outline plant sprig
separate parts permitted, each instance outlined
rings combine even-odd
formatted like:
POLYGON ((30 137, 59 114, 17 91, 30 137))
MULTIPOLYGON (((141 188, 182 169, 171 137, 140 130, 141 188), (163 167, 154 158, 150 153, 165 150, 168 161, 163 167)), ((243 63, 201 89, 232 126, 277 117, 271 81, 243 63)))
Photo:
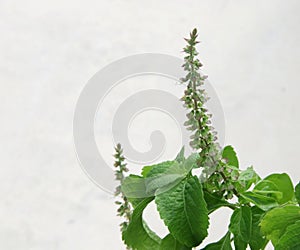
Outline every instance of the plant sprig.
POLYGON ((221 148, 217 141, 217 134, 211 124, 211 115, 208 111, 206 105, 208 98, 204 88, 206 76, 202 75, 200 71, 202 64, 197 57, 198 53, 196 49, 198 32, 195 28, 190 34, 190 38, 186 39, 187 45, 183 50, 185 54, 183 67, 187 74, 181 81, 187 86, 182 99, 188 112, 185 125, 192 133, 190 146, 196 151, 186 158, 184 154, 184 148, 180 151, 175 159, 150 166, 144 166, 140 175, 130 175, 126 177, 124 173, 128 171, 120 144, 116 146, 115 160, 116 178, 120 183, 116 190, 116 195, 122 199, 116 202, 118 206, 118 215, 126 220, 121 224, 122 238, 128 249, 141 250, 189 250, 200 245, 208 235, 209 219, 218 208, 227 207, 233 210, 227 233, 218 241, 207 245, 204 249, 208 250, 217 249, 231 249, 246 250, 248 246, 252 250, 264 249, 270 240, 276 250, 300 249, 300 182, 295 188, 289 176, 284 173, 275 173, 261 179, 251 166, 241 171, 236 153, 232 146, 221 148), (154 200, 161 218, 170 232, 163 238, 159 238, 149 227, 143 217, 143 210, 154 200), (199 167, 203 170, 201 176, 194 175, 192 170, 199 167), (234 204, 231 199, 234 195, 238 198, 234 204))

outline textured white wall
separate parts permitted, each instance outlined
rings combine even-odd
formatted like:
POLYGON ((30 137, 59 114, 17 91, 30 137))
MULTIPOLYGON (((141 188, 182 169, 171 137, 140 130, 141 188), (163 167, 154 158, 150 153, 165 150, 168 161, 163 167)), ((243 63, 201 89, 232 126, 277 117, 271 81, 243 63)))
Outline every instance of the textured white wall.
MULTIPOLYGON (((72 118, 77 99, 87 80, 98 70, 110 62, 131 54, 147 52, 160 52, 182 57, 180 51, 184 44, 182 38, 194 27, 198 28, 202 42, 200 48, 204 69, 219 95, 226 116, 226 143, 236 146, 243 168, 252 164, 263 177, 271 172, 288 172, 296 183, 300 178, 298 160, 300 135, 298 131, 300 120, 298 109, 300 95, 299 90, 300 39, 299 30, 300 17, 299 12, 300 2, 296 0, 234 1, 230 0, 212 1, 193 0, 179 1, 93 0, 80 1, 76 0, 28 1, 0 0, 0 107, 1 121, 0 125, 1 151, 0 186, 0 249, 14 250, 123 249, 118 228, 119 219, 115 215, 115 208, 112 197, 99 189, 87 178, 78 165, 72 139, 72 118)), ((224 232, 218 227, 226 225, 228 211, 219 212, 213 224, 211 240, 217 239, 224 232)))

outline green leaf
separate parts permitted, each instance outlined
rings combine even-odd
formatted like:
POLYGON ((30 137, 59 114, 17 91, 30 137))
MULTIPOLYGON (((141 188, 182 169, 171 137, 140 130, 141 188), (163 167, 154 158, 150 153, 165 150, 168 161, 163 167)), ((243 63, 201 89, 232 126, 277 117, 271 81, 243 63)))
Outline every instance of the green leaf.
POLYGON ((151 166, 151 170, 149 170, 149 166, 144 167, 146 173, 145 177, 154 177, 162 175, 160 174, 175 172, 176 174, 179 170, 180 173, 188 174, 192 169, 197 167, 197 161, 200 157, 198 153, 192 153, 188 158, 181 161, 180 163, 176 161, 168 161, 157 164, 151 166))
POLYGON ((124 179, 121 189, 124 194, 130 201, 135 204, 140 201, 136 199, 154 196, 155 192, 159 191, 160 192, 164 192, 169 189, 178 184, 181 180, 185 178, 192 169, 198 165, 196 163, 200 156, 196 153, 191 155, 185 160, 181 163, 174 161, 168 161, 157 164, 150 166, 145 166, 142 171, 143 176, 131 175, 124 179))
POLYGON ((173 187, 177 185, 181 180, 185 178, 186 174, 187 173, 183 172, 183 169, 178 166, 174 165, 173 167, 168 170, 170 171, 165 172, 165 173, 155 177, 147 178, 146 181, 146 187, 147 193, 152 194, 158 195, 159 193, 164 192, 173 187))
POLYGON ((240 172, 238 179, 238 183, 240 183, 247 191, 251 186, 252 184, 256 184, 260 179, 260 178, 256 172, 254 170, 252 166, 250 167, 249 167, 245 170, 240 172))
POLYGON ((151 170, 150 170, 145 179, 146 184, 146 190, 147 194, 154 195, 156 192, 156 195, 169 189, 177 185, 181 180, 185 178, 188 173, 181 163, 180 165, 179 163, 174 161, 175 162, 167 162, 159 164, 158 164, 151 170))
POLYGON ((247 246, 250 241, 252 234, 252 212, 250 207, 248 206, 244 206, 240 208, 235 210, 231 218, 231 221, 229 227, 230 231, 234 234, 234 245, 236 250, 246 250, 247 246))
POLYGON ((184 146, 183 146, 180 151, 177 155, 175 159, 175 161, 179 162, 177 163, 181 163, 185 160, 184 153, 184 146))
POLYGON ((253 192, 264 195, 270 197, 271 197, 278 201, 278 200, 282 199, 283 195, 283 193, 279 191, 277 186, 274 182, 267 180, 262 180, 254 187, 253 192))
POLYGON ((284 174, 272 174, 263 179, 261 182, 257 183, 256 187, 253 189, 257 192, 258 190, 267 191, 268 191, 270 195, 276 199, 279 204, 283 204, 293 199, 294 197, 294 190, 292 182, 290 178, 287 174, 283 173, 284 174))
POLYGON ((235 250, 246 250, 247 248, 247 244, 248 246, 247 242, 243 241, 241 237, 239 236, 234 236, 234 242, 235 250))
POLYGON ((143 211, 148 204, 153 200, 152 196, 151 198, 147 198, 142 201, 134 210, 131 220, 126 230, 124 232, 123 230, 122 238, 126 244, 128 246, 134 249, 151 250, 155 249, 159 249, 160 244, 160 240, 158 236, 147 227, 145 229, 145 223, 142 218, 143 211))
POLYGON ((176 185, 190 173, 193 168, 197 167, 197 161, 199 158, 199 154, 196 153, 192 154, 186 159, 181 163, 174 161, 170 161, 161 163, 154 166, 148 173, 145 180, 146 182, 146 190, 147 194, 151 195, 155 193, 157 196, 160 192, 164 192, 176 185))
POLYGON ((208 221, 208 213, 203 195, 202 188, 200 183, 197 177, 194 176, 183 179, 179 184, 163 193, 156 196, 155 199, 160 216, 164 221, 170 232, 180 243, 189 247, 194 247, 199 245, 207 235, 208 221))
POLYGON ((239 164, 238 159, 236 153, 233 148, 233 147, 229 145, 230 146, 226 146, 223 150, 222 157, 224 159, 226 159, 227 163, 232 166, 239 168, 239 164))
POLYGON ((227 232, 225 236, 217 242, 213 243, 212 243, 208 245, 204 248, 201 250, 232 250, 231 242, 230 237, 230 232, 227 232))
POLYGON ((240 194, 241 198, 245 199, 248 202, 250 202, 254 204, 261 209, 265 211, 266 211, 277 206, 278 206, 278 204, 274 198, 263 195, 248 191, 240 194))
POLYGON ((152 170, 153 166, 144 166, 141 173, 143 177, 146 177, 151 170, 152 170))
POLYGON ((150 166, 145 166, 142 171, 144 177, 154 177, 159 175, 167 171, 170 167, 176 163, 175 161, 166 161, 164 162, 150 166))
POLYGON ((287 227, 292 224, 296 222, 294 221, 300 220, 300 208, 299 206, 291 205, 285 205, 287 206, 283 206, 275 208, 266 213, 266 214, 263 218, 260 224, 261 228, 261 231, 267 238, 268 239, 272 241, 273 245, 276 245, 281 237, 285 232, 287 227))
POLYGON ((167 161, 161 163, 150 166, 145 166, 142 171, 143 178, 140 178, 138 181, 136 175, 132 180, 132 176, 127 177, 122 185, 122 190, 127 197, 135 198, 148 197, 154 196, 156 190, 160 188, 165 187, 165 189, 170 188, 180 182, 180 180, 184 178, 187 174, 187 172, 182 165, 175 161, 167 161))
POLYGON ((218 195, 217 193, 211 193, 205 190, 203 191, 204 195, 204 198, 206 202, 208 211, 209 214, 221 207, 233 207, 233 205, 229 203, 225 200, 224 199, 222 195, 218 195))
POLYGON ((291 225, 287 227, 286 231, 279 240, 278 244, 276 245, 275 250, 296 250, 300 249, 300 220, 298 220, 298 221, 291 225))
POLYGON ((161 244, 162 239, 154 232, 152 231, 144 220, 142 220, 143 224, 143 226, 148 235, 155 241, 161 244))
POLYGON ((252 218, 252 229, 251 238, 249 243, 251 250, 257 250, 264 249, 264 247, 267 243, 268 241, 261 233, 259 224, 265 212, 257 207, 258 206, 253 206, 252 208, 251 206, 252 218))
POLYGON ((298 203, 300 206, 300 182, 296 185, 295 190, 295 196, 298 203))
POLYGON ((235 210, 232 215, 231 218, 230 222, 229 229, 234 236, 236 237, 240 237, 242 241, 246 242, 247 243, 250 241, 252 229, 252 221, 251 208, 248 206, 243 206, 240 208, 235 210))
POLYGON ((146 189, 145 179, 140 176, 134 175, 128 175, 130 176, 126 177, 122 183, 121 188, 122 191, 127 198, 143 198, 151 196, 147 194, 146 189))
POLYGON ((198 153, 192 153, 183 163, 183 167, 188 174, 193 168, 198 168, 197 161, 198 161, 200 157, 198 153))
POLYGON ((190 250, 192 249, 183 245, 179 242, 170 234, 168 234, 163 240, 162 238, 161 244, 159 250, 190 250))
POLYGON ((138 198, 126 197, 131 204, 133 208, 137 207, 138 206, 140 202, 141 202, 146 198, 138 198))
POLYGON ((252 203, 256 205, 263 210, 266 211, 281 204, 288 202, 294 198, 294 194, 292 182, 287 174, 272 174, 257 183, 252 192, 245 192, 241 194, 241 197, 252 203))

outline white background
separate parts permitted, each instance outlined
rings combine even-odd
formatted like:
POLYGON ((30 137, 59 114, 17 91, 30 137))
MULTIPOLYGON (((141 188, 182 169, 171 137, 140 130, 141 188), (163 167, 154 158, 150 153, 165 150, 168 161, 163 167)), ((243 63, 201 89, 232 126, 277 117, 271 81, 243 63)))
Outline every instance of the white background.
MULTIPOLYGON (((218 93, 224 109, 226 121, 226 143, 234 145, 237 151, 243 168, 253 164, 259 174, 265 176, 271 172, 288 172, 295 183, 300 180, 299 161, 299 133, 300 115, 298 109, 300 94, 299 82, 300 44, 299 28, 300 18, 299 14, 300 2, 296 0, 235 1, 231 0, 209 1, 194 0, 150 1, 78 0, 26 1, 0 0, 0 111, 1 117, 0 130, 1 146, 0 198, 0 249, 11 250, 38 250, 125 249, 121 242, 113 197, 101 190, 88 179, 79 166, 74 149, 72 134, 72 118, 77 99, 87 80, 102 67, 115 60, 135 53, 154 52, 183 56, 180 52, 184 44, 183 38, 194 27, 198 28, 202 43, 199 47, 201 60, 205 65, 203 69, 218 93)), ((212 224, 210 240, 216 240, 225 232, 229 211, 220 211, 212 224)))

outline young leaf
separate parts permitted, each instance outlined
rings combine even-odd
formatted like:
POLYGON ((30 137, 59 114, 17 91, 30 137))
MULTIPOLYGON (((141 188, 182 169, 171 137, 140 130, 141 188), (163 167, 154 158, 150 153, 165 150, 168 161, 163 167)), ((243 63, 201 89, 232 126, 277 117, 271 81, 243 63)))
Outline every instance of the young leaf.
POLYGON ((199 245, 207 235, 208 221, 208 213, 203 195, 202 188, 200 183, 197 177, 193 176, 194 177, 188 177, 182 180, 179 184, 163 193, 156 196, 155 199, 160 216, 164 221, 170 232, 180 243, 189 247, 194 247, 199 245))
MULTIPOLYGON (((294 190, 292 182, 290 178, 287 174, 283 173, 281 174, 272 174, 265 178, 264 178, 263 182, 264 181, 274 182, 272 183, 278 188, 276 189, 271 191, 278 191, 282 193, 282 194, 281 198, 277 196, 277 201, 279 204, 283 204, 293 199, 294 197, 294 190)), ((260 183, 256 184, 259 185, 259 184, 260 183)), ((257 187, 253 188, 256 189, 256 188, 257 187)))
POLYGON ((233 148, 233 147, 229 145, 230 146, 227 146, 223 149, 222 158, 227 160, 228 165, 233 166, 239 168, 239 164, 238 159, 236 153, 233 148))
POLYGON ((251 208, 248 206, 243 206, 240 208, 235 210, 231 217, 229 228, 230 232, 235 236, 233 237, 239 238, 244 242, 248 243, 250 241, 252 230, 252 221, 251 208))
POLYGON ((204 248, 201 250, 232 250, 231 242, 230 237, 230 232, 227 232, 225 236, 217 242, 213 243, 212 243, 208 245, 204 248))
POLYGON ((159 249, 160 243, 160 238, 153 232, 152 232, 147 226, 145 230, 145 223, 142 218, 143 211, 148 204, 153 200, 152 196, 151 198, 147 198, 142 201, 134 210, 131 220, 126 230, 124 232, 123 230, 122 238, 126 244, 128 246, 134 249, 139 249, 148 250, 159 249))
POLYGON ((162 238, 161 244, 159 250, 191 250, 191 248, 185 246, 179 242, 170 234, 168 234, 163 240, 162 238))
POLYGON ((279 189, 277 185, 273 182, 268 180, 262 180, 254 187, 253 192, 267 196, 272 197, 277 201, 282 199, 283 195, 283 193, 279 191, 279 189))
POLYGON ((298 203, 300 206, 300 182, 296 185, 295 190, 295 196, 298 203))
POLYGON ((285 232, 287 227, 292 224, 296 222, 294 221, 300 220, 300 207, 292 205, 285 205, 287 206, 278 207, 273 209, 266 213, 266 214, 263 218, 260 224, 261 228, 261 231, 267 238, 268 239, 272 241, 273 245, 277 245, 278 242, 281 237, 285 232))
POLYGON ((261 209, 265 211, 267 211, 274 207, 278 206, 278 204, 276 200, 274 198, 248 191, 240 194, 241 198, 245 199, 248 202, 250 202, 254 204, 261 209))
POLYGON ((287 227, 286 231, 279 240, 279 241, 275 248, 277 250, 291 250, 296 249, 294 250, 300 249, 300 239, 299 241, 300 235, 300 220, 298 220, 298 221, 291 225, 287 227))
POLYGON ((267 243, 268 241, 261 233, 259 224, 265 212, 257 207, 256 206, 252 206, 254 207, 251 207, 252 217, 252 229, 251 238, 249 243, 251 250, 257 250, 264 249, 264 247, 267 243))
POLYGON ((246 191, 247 190, 251 187, 252 184, 256 184, 260 179, 260 178, 256 172, 254 171, 252 165, 250 168, 249 166, 246 170, 242 171, 241 172, 238 178, 238 183, 242 184, 242 185, 246 191))

